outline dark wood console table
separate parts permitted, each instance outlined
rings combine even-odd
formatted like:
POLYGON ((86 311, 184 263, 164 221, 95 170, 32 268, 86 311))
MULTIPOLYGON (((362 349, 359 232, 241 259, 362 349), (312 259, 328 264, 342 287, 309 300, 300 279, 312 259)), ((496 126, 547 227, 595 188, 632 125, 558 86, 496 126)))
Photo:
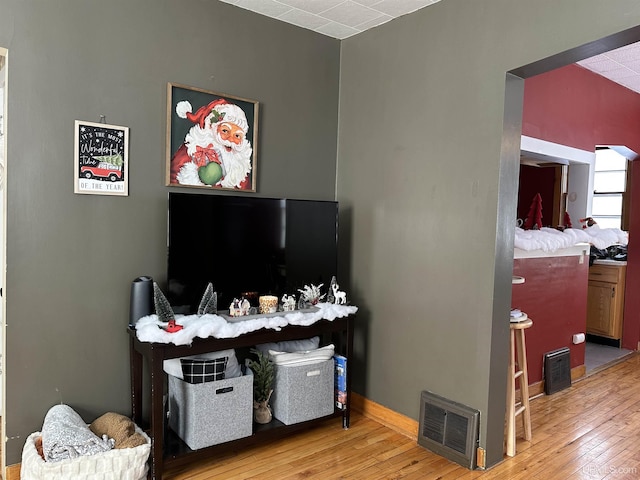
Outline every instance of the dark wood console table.
POLYGON ((190 346, 177 346, 173 344, 142 342, 137 339, 135 330, 129 327, 130 343, 131 393, 132 420, 139 425, 143 424, 142 412, 143 390, 143 358, 148 362, 150 381, 150 410, 149 433, 152 443, 151 447, 149 479, 161 480, 164 468, 180 465, 211 456, 212 453, 230 449, 236 449, 270 438, 277 438, 296 431, 301 431, 312 425, 333 417, 342 418, 343 428, 348 428, 350 419, 351 375, 347 374, 347 386, 348 398, 345 410, 336 409, 332 415, 292 425, 285 425, 275 419, 268 425, 255 425, 251 436, 197 450, 190 450, 172 431, 165 431, 165 420, 163 401, 166 375, 163 369, 163 360, 172 358, 195 355, 222 350, 250 347, 258 344, 302 339, 320 336, 322 344, 333 343, 336 347, 336 352, 352 359, 353 331, 353 315, 331 321, 321 320, 309 326, 298 326, 288 325, 279 331, 263 329, 233 338, 196 338, 190 346))

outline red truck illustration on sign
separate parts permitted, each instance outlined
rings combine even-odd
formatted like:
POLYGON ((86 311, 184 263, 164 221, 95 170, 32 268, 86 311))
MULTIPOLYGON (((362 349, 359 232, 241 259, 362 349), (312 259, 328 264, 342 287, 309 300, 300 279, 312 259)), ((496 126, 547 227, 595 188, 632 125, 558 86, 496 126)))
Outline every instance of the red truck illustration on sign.
POLYGON ((107 179, 113 182, 122 179, 122 173, 121 166, 116 165, 106 162, 101 162, 96 166, 81 166, 81 174, 87 179, 97 178, 100 179, 107 179))

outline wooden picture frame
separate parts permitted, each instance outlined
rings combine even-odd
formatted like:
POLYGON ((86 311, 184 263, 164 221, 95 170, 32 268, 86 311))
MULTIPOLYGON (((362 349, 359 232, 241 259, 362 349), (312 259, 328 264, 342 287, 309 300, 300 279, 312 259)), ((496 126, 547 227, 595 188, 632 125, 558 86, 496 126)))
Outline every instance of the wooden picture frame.
POLYGON ((259 103, 256 101, 168 82, 167 91, 166 179, 166 186, 172 186, 256 192, 256 181, 258 121, 259 103))
POLYGON ((128 196, 128 177, 129 155, 128 151, 129 133, 128 127, 75 120, 74 165, 74 194, 88 194, 128 196))

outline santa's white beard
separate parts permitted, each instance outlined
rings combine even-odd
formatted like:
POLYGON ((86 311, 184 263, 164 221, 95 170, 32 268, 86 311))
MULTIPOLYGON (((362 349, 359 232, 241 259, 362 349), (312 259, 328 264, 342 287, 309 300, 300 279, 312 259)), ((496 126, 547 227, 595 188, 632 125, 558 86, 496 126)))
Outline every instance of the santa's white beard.
MULTIPOLYGON (((238 188, 250 172, 252 167, 251 162, 252 147, 248 140, 244 139, 241 145, 223 141, 215 131, 195 125, 190 130, 185 137, 185 144, 188 154, 191 158, 198 148, 214 148, 221 160, 224 177, 217 185, 227 188, 238 188), (229 146, 232 150, 228 152, 225 146, 229 146)), ((198 175, 198 168, 192 161, 182 166, 176 177, 178 182, 185 185, 203 185, 198 175)))
POLYGON ((226 188, 239 188, 241 184, 245 179, 251 170, 251 158, 252 148, 248 141, 245 140, 242 145, 229 152, 224 148, 220 149, 220 155, 224 172, 224 178, 218 184, 226 188))
POLYGON ((201 128, 199 125, 194 125, 186 135, 184 143, 187 148, 187 152, 190 157, 192 157, 196 151, 198 147, 205 148, 216 144, 216 138, 214 132, 210 129, 201 128))

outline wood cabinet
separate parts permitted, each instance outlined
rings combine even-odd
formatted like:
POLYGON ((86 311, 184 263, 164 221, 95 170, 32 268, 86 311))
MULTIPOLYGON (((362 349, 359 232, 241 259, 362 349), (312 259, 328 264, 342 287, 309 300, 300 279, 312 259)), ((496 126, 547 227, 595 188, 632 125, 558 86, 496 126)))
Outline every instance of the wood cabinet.
POLYGON ((139 425, 143 425, 142 411, 143 385, 143 362, 146 358, 150 380, 150 428, 148 432, 152 440, 149 479, 154 480, 161 480, 165 468, 211 457, 215 453, 237 451, 244 446, 274 440, 288 434, 306 429, 331 417, 340 418, 344 428, 348 428, 350 421, 350 403, 351 375, 347 375, 347 401, 345 409, 335 409, 333 414, 305 422, 287 425, 275 419, 268 425, 254 425, 253 435, 233 441, 196 450, 192 450, 169 429, 165 427, 163 398, 166 375, 163 369, 163 360, 168 359, 234 348, 250 347, 258 344, 310 338, 317 335, 321 337, 321 344, 332 343, 336 346, 336 352, 350 358, 352 353, 354 324, 353 315, 349 316, 332 320, 323 319, 307 326, 288 325, 277 331, 264 329, 244 334, 234 338, 195 338, 191 345, 180 345, 142 342, 137 338, 135 330, 129 328, 131 372, 131 397, 132 419, 139 425))
POLYGON ((626 265, 602 265, 594 264, 589 270, 587 320, 587 333, 616 340, 620 340, 622 336, 626 265))

